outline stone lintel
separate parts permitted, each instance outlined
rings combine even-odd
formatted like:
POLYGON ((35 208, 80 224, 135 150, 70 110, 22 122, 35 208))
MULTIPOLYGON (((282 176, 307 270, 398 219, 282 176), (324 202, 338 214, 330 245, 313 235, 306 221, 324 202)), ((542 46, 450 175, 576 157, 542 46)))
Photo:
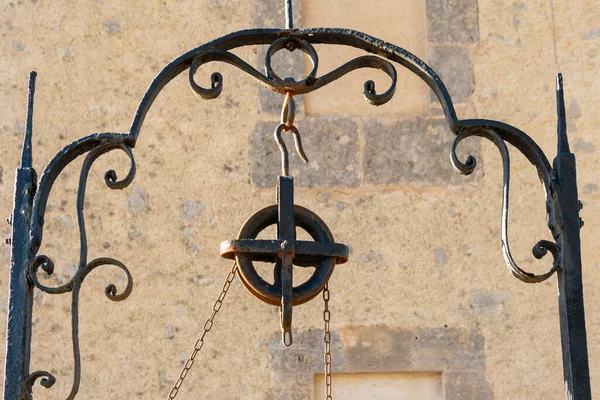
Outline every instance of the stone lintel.
MULTIPOLYGON (((333 373, 355 373, 436 372, 441 373, 446 400, 476 399, 481 400, 494 400, 493 388, 485 379, 485 342, 483 337, 478 331, 459 328, 427 328, 407 329, 382 326, 346 327, 332 333, 333 373)), ((296 399, 295 393, 314 393, 314 375, 323 373, 323 358, 322 349, 323 333, 319 330, 311 330, 306 332, 294 334, 295 342, 291 348, 285 350, 281 342, 279 332, 273 335, 268 345, 272 392, 282 396, 272 398, 296 399)))

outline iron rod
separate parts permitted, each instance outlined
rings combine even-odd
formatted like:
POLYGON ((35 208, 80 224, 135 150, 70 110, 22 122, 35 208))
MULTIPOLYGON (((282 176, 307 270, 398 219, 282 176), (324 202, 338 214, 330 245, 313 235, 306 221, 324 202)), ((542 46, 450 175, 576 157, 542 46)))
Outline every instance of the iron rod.
POLYGON ((290 252, 284 248, 286 243, 295 243, 296 235, 295 226, 294 203, 294 193, 293 178, 286 176, 280 176, 278 180, 277 189, 278 217, 277 231, 279 240, 282 245, 280 260, 281 266, 280 280, 281 284, 281 313, 282 341, 284 345, 290 346, 293 340, 291 327, 292 323, 292 303, 293 281, 293 261, 295 256, 294 252, 290 252))
POLYGON ((290 30, 294 29, 293 16, 293 9, 292 0, 285 0, 286 23, 286 29, 290 30))

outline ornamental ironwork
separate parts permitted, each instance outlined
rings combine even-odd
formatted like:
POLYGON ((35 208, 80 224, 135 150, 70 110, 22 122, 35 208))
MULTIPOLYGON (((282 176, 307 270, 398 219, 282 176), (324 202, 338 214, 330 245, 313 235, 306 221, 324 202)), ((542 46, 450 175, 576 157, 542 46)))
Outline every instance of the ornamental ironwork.
POLYGON ((39 178, 32 166, 32 121, 36 74, 30 74, 27 119, 20 165, 17 169, 13 212, 8 221, 13 231, 7 242, 11 247, 11 259, 4 389, 4 400, 30 399, 35 382, 47 388, 51 388, 57 379, 48 372, 29 370, 33 295, 35 290, 50 294, 70 294, 72 299, 72 337, 74 368, 73 384, 68 399, 75 399, 80 386, 81 366, 78 331, 80 288, 87 275, 98 267, 112 265, 120 268, 127 278, 126 286, 119 291, 113 283, 106 287, 105 294, 112 301, 125 300, 132 292, 133 278, 126 266, 113 258, 88 259, 84 203, 89 170, 100 155, 117 150, 124 152, 130 160, 129 172, 121 179, 113 169, 105 172, 104 179, 109 189, 122 189, 130 185, 137 173, 133 151, 146 116, 158 94, 173 78, 188 70, 190 88, 203 99, 214 99, 220 95, 225 85, 222 74, 212 73, 209 87, 202 87, 195 78, 200 66, 214 62, 228 63, 249 75, 265 87, 283 96, 281 123, 274 129, 274 138, 280 150, 282 173, 277 182, 277 203, 263 208, 248 219, 235 239, 221 243, 221 256, 235 261, 194 349, 168 397, 174 399, 199 353, 236 273, 253 296, 281 308, 282 339, 285 345, 292 345, 292 308, 322 294, 324 302, 326 399, 331 399, 331 362, 329 322, 330 318, 328 281, 336 266, 348 261, 348 247, 335 241, 325 222, 312 211, 294 204, 293 180, 289 171, 289 154, 281 136, 289 132, 293 137, 298 155, 307 162, 301 139, 301 130, 294 124, 295 108, 294 96, 314 91, 333 82, 353 70, 366 68, 383 71, 391 80, 391 84, 381 92, 371 80, 364 84, 364 99, 372 105, 383 105, 393 97, 397 83, 396 66, 404 67, 422 79, 437 96, 449 128, 456 136, 450 150, 451 162, 457 171, 465 175, 471 174, 477 165, 473 155, 462 161, 457 155, 457 145, 473 135, 490 140, 500 152, 503 167, 502 252, 509 270, 516 278, 526 283, 543 282, 556 273, 558 282, 559 312, 566 398, 572 400, 591 400, 581 270, 580 229, 583 224, 578 214, 582 206, 577 193, 575 156, 570 151, 567 137, 562 76, 558 74, 556 84, 558 132, 557 154, 552 164, 536 143, 524 132, 506 123, 483 119, 459 119, 444 83, 436 73, 418 57, 402 48, 354 30, 324 28, 294 29, 291 0, 285 0, 286 27, 282 29, 253 29, 234 32, 187 52, 169 64, 158 74, 141 100, 128 131, 96 133, 79 139, 68 145, 51 160, 39 178), (510 160, 507 142, 523 154, 536 169, 545 192, 548 226, 555 241, 540 240, 533 248, 533 255, 539 259, 551 253, 548 272, 537 275, 521 269, 511 255, 508 233, 510 160), (38 277, 41 269, 46 275, 53 275, 54 265, 50 256, 38 253, 43 240, 44 219, 47 203, 54 183, 65 167, 84 154, 76 205, 80 239, 80 254, 77 272, 68 282, 58 286, 43 285, 38 277), (272 56, 282 50, 304 52, 312 64, 312 70, 301 80, 277 76, 271 65, 272 56), (320 73, 316 44, 337 45, 358 48, 370 54, 356 58, 325 74, 320 73), (249 45, 268 45, 262 73, 233 53, 233 49, 249 45), (270 284, 258 274, 253 262, 270 262, 274 268, 274 283, 270 284), (313 274, 301 285, 293 287, 293 266, 314 268, 313 274), (258 240, 257 235, 270 225, 277 225, 277 239, 258 240), (296 240, 296 227, 306 230, 313 241, 296 240))

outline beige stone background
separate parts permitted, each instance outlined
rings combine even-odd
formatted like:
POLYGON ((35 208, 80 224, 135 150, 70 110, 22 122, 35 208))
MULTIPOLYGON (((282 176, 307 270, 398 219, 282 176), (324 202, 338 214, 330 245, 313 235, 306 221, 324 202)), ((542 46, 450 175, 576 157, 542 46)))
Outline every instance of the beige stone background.
MULTIPOLYGON (((449 359, 440 343, 454 337, 448 348, 478 342, 479 378, 464 383, 464 398, 527 399, 559 399, 564 398, 555 278, 533 286, 514 280, 504 265, 500 244, 501 161, 494 146, 481 142, 479 176, 454 178, 452 185, 436 183, 374 184, 360 175, 358 185, 303 185, 296 193, 297 202, 314 210, 328 223, 337 240, 351 247, 351 262, 337 269, 331 281, 335 369, 342 372, 444 372, 431 367, 402 367, 404 344, 390 339, 412 340, 412 332, 438 332, 418 357, 449 359), (487 390, 483 397, 474 392, 483 375, 487 390), (359 363, 366 351, 376 364, 359 363)), ((82 358, 81 399, 135 399, 165 398, 200 330, 230 266, 218 257, 219 242, 234 237, 247 216, 274 201, 274 189, 256 184, 251 178, 251 133, 274 116, 260 111, 258 84, 227 65, 210 65, 197 73, 206 83, 213 69, 222 72, 226 85, 219 99, 204 102, 191 94, 185 73, 165 88, 150 111, 135 150, 138 172, 133 184, 123 191, 112 191, 103 184, 103 172, 114 167, 123 177, 128 167, 125 155, 114 152, 97 161, 90 174, 86 204, 90 257, 114 256, 130 268, 135 284, 131 297, 122 303, 109 302, 102 291, 109 282, 123 286, 124 278, 109 266, 93 272, 84 283, 80 308, 80 334, 82 358)), ((54 154, 71 141, 94 132, 126 132, 138 103, 152 79, 173 58, 218 36, 269 20, 263 26, 282 26, 284 21, 254 15, 263 9, 250 0, 162 0, 92 1, 2 0, 0 6, 0 215, 10 215, 15 169, 18 163, 25 117, 27 73, 39 72, 34 121, 34 164, 39 174, 54 154)), ((460 115, 503 120, 528 132, 551 159, 556 152, 555 73, 564 72, 571 144, 577 157, 579 193, 584 203, 582 241, 588 339, 593 392, 598 394, 600 375, 600 199, 597 180, 600 91, 595 87, 600 71, 600 3, 596 0, 477 1, 478 40, 467 45, 473 68, 473 92, 459 109, 460 115)), ((302 354, 304 347, 284 351, 278 341, 278 310, 250 296, 236 280, 209 338, 201 361, 189 376, 180 398, 232 399, 301 398, 292 394, 299 381, 291 368, 282 375, 278 364, 302 354)), ((327 26, 341 25, 366 31, 408 48, 427 61, 427 33, 423 0, 407 10, 391 1, 372 1, 367 16, 357 0, 333 1, 338 11, 310 12, 314 0, 302 4, 303 28, 311 21, 327 26), (396 35, 408 25, 421 35, 396 35)), ((72 383, 70 296, 39 294, 35 293, 32 370, 47 369, 59 378, 53 389, 34 388, 35 399, 65 399, 72 383)), ((513 150, 511 235, 514 255, 524 269, 540 272, 549 267, 549 260, 536 261, 529 250, 539 239, 546 238, 544 194, 532 166, 513 150)), ((65 282, 75 271, 79 248, 75 203, 80 162, 71 164, 57 181, 49 203, 42 254, 50 255, 57 270, 47 283, 65 282)), ((428 113, 420 104, 428 89, 414 77, 403 75, 389 112, 378 108, 375 120, 386 126, 410 117, 402 112, 428 113), (415 100, 412 108, 394 104, 415 100)), ((322 301, 313 301, 294 310, 295 335, 313 340, 301 345, 321 351, 322 301)), ((3 246, 0 271, 0 317, 5 317, 10 251, 3 246)), ((355 84, 354 102, 361 103, 362 80, 347 77, 327 90, 355 84)), ((336 148, 309 147, 308 157, 336 157, 336 148)), ((238 49, 237 54, 254 64, 257 48, 238 49)), ((425 149, 414 168, 426 168, 433 158, 425 149)), ((313 168, 309 165, 296 170, 299 180, 313 168)), ((318 103, 307 100, 307 108, 318 114, 318 103)), ((278 173, 277 162, 261 166, 278 173)), ((306 117, 305 127, 319 128, 306 117)))

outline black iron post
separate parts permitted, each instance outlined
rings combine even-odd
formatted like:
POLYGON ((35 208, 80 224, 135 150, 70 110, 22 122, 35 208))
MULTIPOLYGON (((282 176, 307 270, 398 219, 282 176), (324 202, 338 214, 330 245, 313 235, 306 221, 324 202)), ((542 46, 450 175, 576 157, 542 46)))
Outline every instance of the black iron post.
POLYGON ((27 266, 30 261, 29 231, 33 199, 37 177, 36 172, 32 166, 32 119, 36 72, 31 72, 29 82, 27 121, 20 166, 16 171, 16 176, 13 212, 8 221, 12 224, 12 234, 6 241, 11 244, 11 255, 7 331, 7 341, 5 361, 5 376, 3 394, 3 400, 24 399, 27 391, 25 381, 29 374, 30 350, 32 320, 33 286, 26 274, 27 266))
POLYGON ((554 161, 555 184, 552 188, 551 194, 555 203, 557 215, 555 217, 559 235, 562 240, 562 268, 557 271, 559 298, 559 311, 566 399, 571 400, 591 400, 591 393, 584 308, 581 255, 580 230, 583 224, 579 214, 582 204, 578 199, 575 156, 570 152, 566 129, 566 124, 562 78, 559 74, 557 81, 558 142, 558 154, 554 161))

